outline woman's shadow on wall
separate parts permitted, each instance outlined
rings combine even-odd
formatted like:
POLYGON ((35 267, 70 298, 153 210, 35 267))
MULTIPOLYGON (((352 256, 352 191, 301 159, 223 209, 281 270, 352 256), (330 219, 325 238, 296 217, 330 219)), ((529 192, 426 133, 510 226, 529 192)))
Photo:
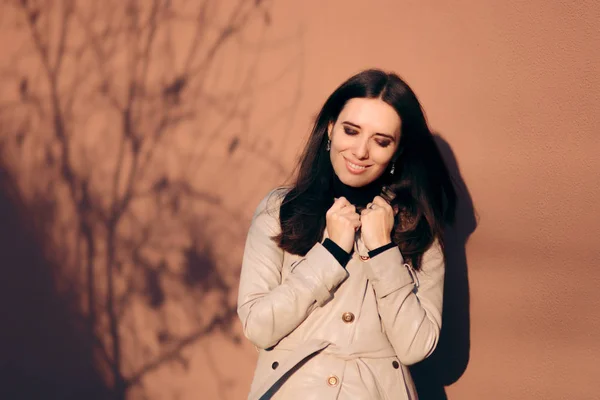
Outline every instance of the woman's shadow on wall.
POLYGON ((460 173, 457 161, 450 146, 439 134, 435 134, 434 138, 453 179, 457 194, 457 203, 455 223, 446 230, 445 246, 446 266, 442 328, 438 345, 433 354, 428 358, 410 368, 421 400, 448 400, 444 387, 454 384, 464 373, 468 365, 470 353, 470 304, 467 261, 465 248, 469 237, 476 229, 477 221, 471 197, 460 173))

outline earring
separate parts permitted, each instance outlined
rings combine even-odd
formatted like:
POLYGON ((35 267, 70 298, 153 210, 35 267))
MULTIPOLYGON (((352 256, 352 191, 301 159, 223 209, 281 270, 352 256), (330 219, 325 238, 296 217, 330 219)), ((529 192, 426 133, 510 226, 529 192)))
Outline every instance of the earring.
POLYGON ((393 175, 395 171, 395 164, 392 164, 392 166, 390 170, 390 174, 393 175))
POLYGON ((331 147, 331 140, 328 138, 326 146, 326 151, 330 151, 331 147))

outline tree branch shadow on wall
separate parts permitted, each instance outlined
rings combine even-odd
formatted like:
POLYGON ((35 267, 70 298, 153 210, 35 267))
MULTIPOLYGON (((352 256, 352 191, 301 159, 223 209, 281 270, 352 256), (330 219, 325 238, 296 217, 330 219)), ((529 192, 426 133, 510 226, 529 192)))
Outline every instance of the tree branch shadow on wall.
POLYGON ((444 400, 448 399, 444 388, 454 383, 464 374, 468 364, 470 355, 470 301, 468 277, 468 266, 466 254, 466 244, 471 234, 476 230, 477 220, 472 200, 465 183, 460 173, 457 161, 450 146, 439 134, 435 134, 436 143, 452 176, 457 193, 457 204, 455 224, 447 229, 445 250, 446 266, 442 328, 438 345, 433 354, 427 359, 411 367, 411 371, 421 400, 444 400))
MULTIPOLYGON (((112 399, 165 397, 165 393, 155 394, 149 380, 162 372, 186 375, 191 368, 202 339, 217 333, 237 345, 235 297, 230 271, 215 251, 217 238, 230 244, 240 241, 241 215, 214 193, 209 167, 227 142, 225 164, 257 155, 265 158, 261 139, 247 134, 256 93, 278 83, 271 77, 258 78, 259 61, 268 54, 261 41, 270 22, 270 2, 237 0, 224 4, 218 0, 141 2, 112 0, 105 4, 68 1, 39 3, 15 0, 7 2, 7 11, 14 10, 14 35, 23 41, 12 66, 0 68, 0 88, 17 89, 16 98, 0 99, 0 150, 15 156, 2 160, 19 185, 17 206, 32 219, 15 219, 0 229, 24 230, 44 239, 43 250, 19 250, 26 266, 2 277, 2 286, 18 288, 1 293, 8 308, 25 291, 29 311, 12 314, 16 329, 2 333, 1 345, 20 349, 17 353, 0 353, 1 367, 6 379, 19 381, 6 387, 25 396, 36 380, 41 383, 36 393, 58 398, 96 399, 91 393, 75 394, 77 387, 112 399), (83 370, 61 373, 61 350, 71 345, 85 360, 72 362, 83 370), (98 391, 93 371, 83 377, 88 361, 106 381, 98 391), (47 218, 47 230, 28 223, 47 218), (45 294, 41 301, 33 295, 38 292, 45 294), (12 345, 21 336, 23 346, 12 345), (28 321, 16 323, 20 314, 28 321)), ((206 363, 222 388, 218 398, 228 398, 215 361, 206 356, 206 363)), ((278 159, 267 159, 274 169, 282 169, 278 159)), ((179 388, 170 388, 175 399, 182 394, 179 388)))
MULTIPOLYGON (((47 240, 43 252, 22 250, 22 257, 35 257, 35 261, 22 261, 33 269, 2 277, 2 286, 25 287, 34 310, 21 313, 29 318, 1 340, 13 348, 11 336, 25 338, 19 353, 6 360, 6 378, 20 381, 6 388, 22 394, 39 379, 39 393, 66 399, 80 387, 100 396, 108 389, 110 399, 153 398, 155 387, 146 388, 156 372, 187 373, 192 365, 195 344, 217 332, 236 344, 239 340, 232 328, 237 316, 230 274, 212 251, 217 239, 236 241, 242 219, 199 178, 209 178, 210 155, 223 151, 223 143, 229 142, 227 162, 240 154, 263 155, 259 140, 241 135, 248 126, 258 84, 271 84, 270 79, 257 80, 258 61, 265 53, 258 34, 270 24, 270 5, 265 1, 235 0, 230 10, 217 0, 197 2, 123 2, 115 0, 106 4, 78 2, 39 3, 10 1, 19 19, 14 34, 27 39, 9 74, 1 75, 1 87, 18 88, 18 98, 0 103, 0 145, 15 157, 4 165, 21 182, 19 208, 32 215, 31 220, 13 220, 11 229, 23 229, 47 240), (96 390, 96 384, 77 372, 60 374, 61 353, 44 362, 43 354, 61 349, 64 343, 67 358, 70 344, 86 359, 72 364, 100 370, 107 386, 96 390), (45 325, 65 323, 65 334, 57 334, 45 325), (27 224, 47 217, 48 230, 27 224), (224 56, 237 45, 237 63, 224 56), (178 28, 185 24, 189 36, 183 39, 178 28), (37 291, 45 294, 44 300, 35 300, 37 291), (52 27, 58 40, 46 34, 52 27), (41 306, 57 308, 55 315, 41 306), (80 331, 70 334, 73 323, 80 331), (235 71, 223 68, 235 63, 235 71), (60 299, 59 291, 70 295, 60 299), (44 257, 51 252, 53 261, 44 257)), ((14 304, 19 293, 16 289, 4 292, 5 304, 14 304)), ((216 363, 207 358, 208 370, 218 375, 216 363)), ((85 393, 74 398, 96 399, 85 393)), ((277 168, 278 160, 267 160, 277 168)))
POLYGON ((80 320, 72 310, 73 304, 78 299, 57 295, 51 262, 47 261, 45 240, 37 234, 33 221, 35 214, 26 215, 26 207, 20 198, 18 189, 4 167, 0 165, 0 243, 2 274, 0 281, 0 312, 1 318, 0 341, 0 398, 9 400, 20 399, 38 400, 52 398, 68 400, 87 399, 95 400, 106 399, 109 391, 95 365, 93 354, 93 345, 77 324, 80 320))

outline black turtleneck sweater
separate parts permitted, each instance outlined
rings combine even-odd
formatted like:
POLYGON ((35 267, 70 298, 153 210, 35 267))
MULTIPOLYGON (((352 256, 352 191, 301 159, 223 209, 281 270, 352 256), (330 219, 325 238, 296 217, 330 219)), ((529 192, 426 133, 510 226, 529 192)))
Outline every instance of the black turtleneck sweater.
MULTIPOLYGON (((334 198, 344 197, 352 204, 356 206, 358 212, 365 208, 368 203, 373 201, 374 197, 380 194, 383 184, 382 180, 378 179, 371 183, 365 186, 356 188, 347 185, 342 182, 334 172, 331 187, 334 198)), ((348 253, 333 241, 328 238, 322 244, 338 261, 344 268, 350 260, 351 253, 348 253)), ((394 242, 372 250, 368 254, 370 258, 390 248, 395 247, 394 242)))
POLYGON ((358 210, 365 208, 368 203, 373 201, 374 197, 380 194, 383 184, 381 178, 374 181, 366 186, 360 187, 352 187, 343 183, 336 174, 333 174, 332 185, 332 192, 335 198, 344 197, 352 204, 356 206, 358 210))

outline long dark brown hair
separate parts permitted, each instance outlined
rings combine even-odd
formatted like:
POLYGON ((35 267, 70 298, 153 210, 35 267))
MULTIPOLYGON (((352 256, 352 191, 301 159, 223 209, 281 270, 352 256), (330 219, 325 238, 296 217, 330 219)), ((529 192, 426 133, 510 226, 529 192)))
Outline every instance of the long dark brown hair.
POLYGON ((415 94, 405 82, 395 74, 375 69, 369 69, 355 75, 339 86, 328 98, 318 115, 310 136, 296 168, 295 179, 290 189, 285 195, 280 208, 281 233, 273 238, 282 249, 292 254, 305 255, 322 237, 326 224, 325 214, 334 202, 331 183, 334 172, 326 146, 328 125, 336 121, 345 104, 352 98, 379 98, 395 109, 401 120, 401 134, 398 148, 388 168, 395 164, 395 174, 385 172, 382 180, 396 195, 394 202, 400 208, 392 234, 392 240, 397 244, 405 259, 416 269, 420 267, 422 255, 437 238, 443 248, 444 241, 443 232, 445 225, 453 222, 456 197, 451 178, 428 126, 421 106, 415 94))

